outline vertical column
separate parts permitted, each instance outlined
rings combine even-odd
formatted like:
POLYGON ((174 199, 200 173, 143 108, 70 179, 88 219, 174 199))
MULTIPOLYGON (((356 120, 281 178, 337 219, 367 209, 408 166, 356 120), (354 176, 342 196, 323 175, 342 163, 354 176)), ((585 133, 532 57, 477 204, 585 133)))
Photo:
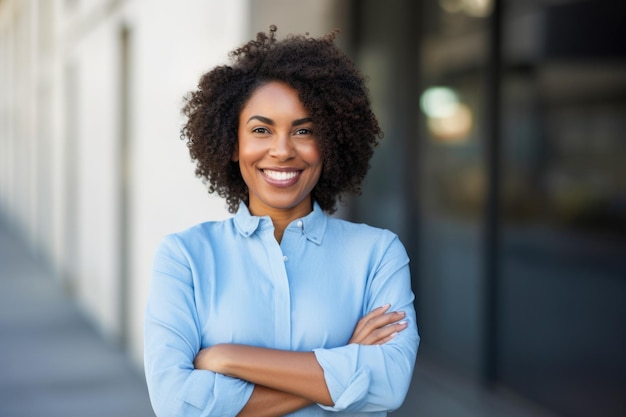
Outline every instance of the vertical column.
POLYGON ((119 268, 118 276, 119 284, 119 304, 120 308, 119 321, 119 337, 121 344, 127 345, 130 331, 129 316, 129 299, 130 291, 129 256, 131 235, 129 218, 130 212, 130 178, 131 166, 130 143, 131 76, 132 72, 131 67, 132 63, 131 40, 132 33, 128 26, 123 25, 119 32, 119 70, 120 74, 119 109, 119 144, 118 149, 119 153, 118 188, 120 194, 118 210, 119 227, 118 236, 119 241, 118 246, 119 268))
POLYGON ((486 110, 486 155, 487 175, 486 200, 484 216, 484 277, 485 323, 483 355, 482 361, 484 382, 491 384, 495 383, 497 376, 498 353, 497 348, 498 282, 499 250, 500 192, 500 177, 501 119, 502 115, 501 106, 501 82, 502 0, 495 0, 491 16, 489 20, 489 29, 487 75, 486 110))

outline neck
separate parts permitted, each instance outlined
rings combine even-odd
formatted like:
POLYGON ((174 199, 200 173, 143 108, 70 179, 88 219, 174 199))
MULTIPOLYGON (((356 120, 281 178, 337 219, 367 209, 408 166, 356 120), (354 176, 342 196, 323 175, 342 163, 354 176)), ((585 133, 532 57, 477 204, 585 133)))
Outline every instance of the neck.
POLYGON ((274 225, 274 234, 276 239, 278 243, 281 243, 285 228, 297 217, 270 216, 274 225))

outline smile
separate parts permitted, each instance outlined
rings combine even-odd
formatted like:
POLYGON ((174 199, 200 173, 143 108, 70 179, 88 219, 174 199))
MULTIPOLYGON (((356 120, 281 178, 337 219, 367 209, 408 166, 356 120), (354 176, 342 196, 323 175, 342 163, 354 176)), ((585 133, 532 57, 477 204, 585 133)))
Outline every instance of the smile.
POLYGON ((270 169, 265 169, 261 171, 266 180, 270 183, 277 186, 283 186, 281 187, 289 186, 295 183, 302 172, 303 171, 277 171, 270 169))
POLYGON ((280 181, 287 181, 291 180, 295 178, 299 175, 300 171, 277 171, 265 169, 263 172, 265 176, 273 180, 280 181))

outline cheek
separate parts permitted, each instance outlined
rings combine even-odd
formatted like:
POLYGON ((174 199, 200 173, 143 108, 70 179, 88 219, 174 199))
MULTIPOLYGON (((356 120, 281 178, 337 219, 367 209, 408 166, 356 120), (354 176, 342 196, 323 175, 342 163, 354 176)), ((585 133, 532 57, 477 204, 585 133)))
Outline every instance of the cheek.
POLYGON ((323 160, 323 156, 321 148, 318 142, 309 146, 304 152, 304 154, 309 163, 313 165, 321 165, 323 160))
POLYGON ((254 140, 245 136, 240 138, 236 146, 233 155, 238 159, 235 159, 241 163, 249 163, 256 160, 260 159, 263 155, 265 151, 264 146, 262 141, 254 140))

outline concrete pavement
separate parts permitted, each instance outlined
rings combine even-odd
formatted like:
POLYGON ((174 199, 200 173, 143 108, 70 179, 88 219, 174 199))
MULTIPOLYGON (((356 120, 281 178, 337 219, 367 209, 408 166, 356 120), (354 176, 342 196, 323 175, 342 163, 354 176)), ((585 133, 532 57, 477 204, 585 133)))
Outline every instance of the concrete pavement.
POLYGON ((0 222, 0 416, 5 417, 131 417, 154 416, 149 401, 143 375, 132 365, 124 352, 106 343, 87 321, 71 299, 64 295, 58 284, 46 269, 32 257, 20 241, 9 233, 5 225, 0 222))

